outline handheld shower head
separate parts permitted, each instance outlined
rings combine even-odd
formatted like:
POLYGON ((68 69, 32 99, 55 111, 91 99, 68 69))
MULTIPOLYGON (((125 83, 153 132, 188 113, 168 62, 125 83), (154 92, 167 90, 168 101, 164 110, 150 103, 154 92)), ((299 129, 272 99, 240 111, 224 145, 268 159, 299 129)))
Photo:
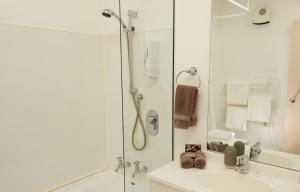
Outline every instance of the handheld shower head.
POLYGON ((102 11, 102 15, 108 18, 109 18, 113 15, 115 15, 114 11, 109 9, 105 9, 102 11))
POLYGON ((104 17, 111 18, 111 16, 114 16, 121 24, 124 29, 128 29, 128 27, 125 23, 113 10, 109 9, 104 9, 102 12, 102 14, 104 17))
POLYGON ((112 16, 116 18, 121 24, 123 28, 126 32, 131 32, 135 30, 134 27, 131 26, 131 20, 132 18, 136 18, 137 16, 137 12, 132 10, 131 11, 130 9, 128 14, 130 19, 128 20, 130 20, 129 24, 129 28, 125 23, 122 19, 121 19, 119 15, 116 14, 113 10, 109 9, 104 9, 102 12, 102 14, 104 17, 111 18, 112 16))

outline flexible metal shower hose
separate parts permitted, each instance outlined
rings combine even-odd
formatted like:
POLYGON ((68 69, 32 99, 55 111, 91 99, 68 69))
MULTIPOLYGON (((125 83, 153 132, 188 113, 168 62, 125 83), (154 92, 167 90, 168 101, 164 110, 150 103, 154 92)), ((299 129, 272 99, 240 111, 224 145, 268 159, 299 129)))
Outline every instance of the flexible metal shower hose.
POLYGON ((132 145, 135 150, 140 151, 144 150, 146 146, 147 140, 145 127, 140 114, 140 99, 137 95, 132 92, 133 88, 132 75, 132 62, 133 62, 131 53, 131 41, 130 36, 131 38, 131 32, 126 32, 127 46, 128 58, 129 74, 130 88, 130 92, 134 105, 136 112, 136 116, 133 129, 132 131, 131 140, 132 145), (135 142, 135 135, 137 130, 138 124, 139 121, 142 129, 143 137, 143 145, 140 147, 137 146, 135 142))

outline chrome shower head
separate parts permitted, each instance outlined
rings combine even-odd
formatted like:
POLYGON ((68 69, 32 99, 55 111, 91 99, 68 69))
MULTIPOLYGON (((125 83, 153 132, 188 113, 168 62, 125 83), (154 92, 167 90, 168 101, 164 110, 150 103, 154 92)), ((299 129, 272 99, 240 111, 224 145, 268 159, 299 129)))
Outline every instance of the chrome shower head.
POLYGON ((114 11, 109 9, 105 9, 102 11, 102 15, 108 18, 109 18, 113 15, 115 15, 114 11))
POLYGON ((124 29, 128 29, 128 27, 125 23, 113 10, 109 9, 104 9, 102 12, 102 14, 104 17, 111 18, 111 16, 114 16, 121 24, 124 29))
POLYGON ((102 12, 102 14, 104 17, 111 18, 112 16, 116 18, 121 24, 123 28, 126 32, 131 32, 135 30, 135 28, 131 25, 132 19, 137 17, 137 12, 132 10, 129 10, 128 13, 129 19, 130 23, 129 21, 129 26, 126 25, 124 21, 120 18, 120 16, 116 14, 113 10, 109 9, 104 9, 102 12))

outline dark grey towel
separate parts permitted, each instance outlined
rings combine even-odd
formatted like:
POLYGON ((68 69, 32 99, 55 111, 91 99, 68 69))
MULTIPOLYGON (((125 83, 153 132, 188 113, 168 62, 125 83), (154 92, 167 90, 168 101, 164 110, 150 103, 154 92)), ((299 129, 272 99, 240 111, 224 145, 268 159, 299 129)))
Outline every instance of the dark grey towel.
POLYGON ((196 156, 194 160, 194 167, 200 169, 204 169, 206 165, 206 157, 204 153, 202 152, 196 152, 195 155, 196 156))
POLYGON ((181 167, 185 169, 193 168, 194 166, 194 156, 193 154, 188 152, 185 152, 180 155, 180 159, 181 167))

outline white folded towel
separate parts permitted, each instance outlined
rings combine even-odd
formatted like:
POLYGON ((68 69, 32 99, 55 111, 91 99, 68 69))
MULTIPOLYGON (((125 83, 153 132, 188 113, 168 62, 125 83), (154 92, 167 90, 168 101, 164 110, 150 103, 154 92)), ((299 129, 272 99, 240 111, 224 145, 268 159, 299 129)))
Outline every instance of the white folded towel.
POLYGON ((249 82, 237 82, 229 81, 227 84, 227 104, 230 105, 235 105, 246 106, 248 102, 249 88, 249 82))
POLYGON ((246 131, 247 129, 247 108, 243 107, 232 106, 228 106, 227 108, 226 123, 226 128, 235 130, 240 131, 246 131))
POLYGON ((208 136, 209 140, 214 141, 224 141, 222 142, 226 141, 226 142, 234 138, 235 137, 235 133, 228 131, 221 130, 217 129, 213 129, 209 131, 208 136))
POLYGON ((270 122, 272 107, 272 97, 268 96, 249 96, 248 105, 248 121, 253 122, 269 123, 270 122))

